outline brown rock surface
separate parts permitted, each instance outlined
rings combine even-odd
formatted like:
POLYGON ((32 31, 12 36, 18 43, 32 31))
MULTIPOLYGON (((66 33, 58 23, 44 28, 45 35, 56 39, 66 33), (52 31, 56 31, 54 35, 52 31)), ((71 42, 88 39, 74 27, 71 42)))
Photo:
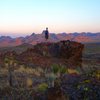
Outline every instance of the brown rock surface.
POLYGON ((32 63, 36 65, 43 66, 41 67, 46 67, 50 66, 55 63, 57 64, 66 65, 66 66, 75 68, 76 66, 80 66, 81 68, 82 58, 82 53, 84 46, 83 44, 76 42, 70 41, 66 40, 68 41, 61 41, 56 43, 52 43, 48 42, 40 43, 34 46, 34 48, 30 49, 29 49, 26 51, 22 53, 18 56, 19 61, 25 63, 32 63))

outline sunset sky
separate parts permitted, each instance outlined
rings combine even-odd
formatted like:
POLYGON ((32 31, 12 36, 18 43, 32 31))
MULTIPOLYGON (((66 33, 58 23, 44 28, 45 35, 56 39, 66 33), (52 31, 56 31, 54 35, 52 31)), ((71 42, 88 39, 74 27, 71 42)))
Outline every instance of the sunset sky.
POLYGON ((100 32, 100 0, 0 0, 0 35, 13 35, 17 36, 18 35, 23 35, 30 34, 33 32, 37 33, 41 33, 44 28, 45 30, 45 27, 48 27, 50 32, 56 32, 54 33, 65 32, 100 32))

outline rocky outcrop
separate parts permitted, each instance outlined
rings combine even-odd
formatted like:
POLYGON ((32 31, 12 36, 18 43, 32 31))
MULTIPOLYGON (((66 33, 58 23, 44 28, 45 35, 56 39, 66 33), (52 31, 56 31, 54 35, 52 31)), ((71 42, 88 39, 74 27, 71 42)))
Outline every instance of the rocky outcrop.
MULTIPOLYGON (((0 58, 0 62, 4 62, 2 60, 6 57, 12 55, 20 64, 24 64, 29 66, 33 66, 48 67, 52 66, 54 64, 63 65, 70 68, 73 67, 71 68, 81 67, 82 61, 82 53, 84 46, 83 44, 77 42, 66 40, 68 41, 62 41, 54 43, 49 42, 45 42, 39 43, 33 47, 31 48, 26 49, 28 50, 21 52, 23 53, 18 54, 14 51, 9 51, 11 52, 7 51, 6 53, 1 53, 0 56, 1 54, 0 58)), ((21 50, 17 51, 20 52, 20 51, 21 50)))
POLYGON ((40 43, 34 46, 34 48, 30 49, 29 49, 26 51, 20 54, 18 58, 19 60, 20 61, 26 63, 33 63, 33 64, 41 66, 46 67, 50 66, 55 63, 68 66, 68 67, 72 67, 75 68, 77 66, 81 66, 82 60, 82 53, 84 46, 83 44, 77 42, 66 40, 68 41, 61 41, 56 43, 52 43, 48 42, 40 43))

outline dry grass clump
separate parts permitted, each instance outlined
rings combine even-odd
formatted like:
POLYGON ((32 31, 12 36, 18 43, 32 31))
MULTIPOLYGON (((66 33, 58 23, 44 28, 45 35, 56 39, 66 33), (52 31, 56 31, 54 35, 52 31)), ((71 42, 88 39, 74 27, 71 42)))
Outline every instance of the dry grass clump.
POLYGON ((80 74, 78 73, 80 72, 75 69, 69 69, 68 67, 68 73, 71 74, 80 74))
POLYGON ((14 71, 20 73, 32 74, 37 76, 41 76, 40 75, 42 71, 41 69, 38 70, 33 68, 21 66, 21 67, 14 71))
POLYGON ((31 78, 27 78, 26 82, 27 86, 28 87, 32 87, 33 83, 32 79, 31 78))

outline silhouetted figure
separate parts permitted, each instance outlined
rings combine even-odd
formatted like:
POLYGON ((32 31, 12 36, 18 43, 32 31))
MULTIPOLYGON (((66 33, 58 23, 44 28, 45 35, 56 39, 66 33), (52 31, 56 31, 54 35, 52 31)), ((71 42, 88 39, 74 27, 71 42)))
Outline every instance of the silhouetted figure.
POLYGON ((49 37, 48 27, 47 29, 46 27, 45 34, 45 39, 47 40, 49 37))

